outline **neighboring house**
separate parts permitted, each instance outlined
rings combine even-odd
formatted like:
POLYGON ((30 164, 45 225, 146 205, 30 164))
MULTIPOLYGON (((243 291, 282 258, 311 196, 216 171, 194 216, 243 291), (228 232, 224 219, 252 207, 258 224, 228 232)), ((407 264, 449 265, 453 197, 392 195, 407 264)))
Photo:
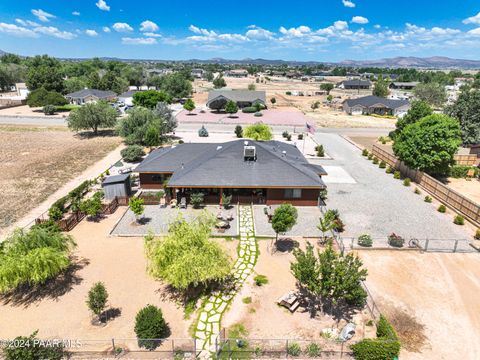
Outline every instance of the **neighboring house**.
POLYGON ((211 109, 219 110, 224 108, 226 103, 231 100, 237 103, 238 107, 241 108, 251 106, 256 103, 259 103, 266 106, 266 91, 235 90, 211 90, 208 95, 208 100, 206 105, 211 109))
POLYGON ((200 192, 204 194, 206 204, 221 204, 222 194, 232 195, 232 203, 248 203, 272 205, 286 203, 305 206, 316 206, 320 204, 320 191, 326 188, 321 176, 327 174, 321 166, 309 163, 295 145, 277 141, 255 141, 236 140, 224 143, 186 143, 175 146, 160 148, 150 153, 133 171, 139 173, 141 189, 166 189, 168 200, 173 199, 180 201, 184 196, 188 202, 192 193, 200 192))
POLYGON ((202 69, 192 69, 191 72, 191 76, 198 79, 202 79, 204 76, 205 71, 202 69))
POLYGON ((342 89, 351 90, 370 89, 372 83, 368 80, 346 80, 337 84, 337 87, 342 89))
POLYGON ((248 75, 248 71, 244 69, 235 69, 231 70, 225 71, 224 75, 227 77, 238 77, 236 78, 247 77, 248 75))
POLYGON ((27 87, 25 83, 16 83, 15 86, 16 92, 18 97, 19 97, 22 99, 26 99, 28 95, 30 92, 27 87))
POLYGON ((118 96, 118 101, 123 103, 128 106, 133 106, 133 97, 136 92, 139 92, 136 90, 131 90, 126 92, 125 92, 118 96))
POLYGON ((390 88, 393 89, 409 90, 413 90, 419 83, 420 82, 393 82, 390 84, 390 88))
POLYGON ((364 114, 369 115, 373 114, 380 115, 392 115, 400 117, 404 116, 411 106, 408 100, 396 100, 373 96, 360 97, 362 98, 344 100, 343 107, 344 111, 351 115, 359 115, 364 114))
POLYGON ((66 95, 66 97, 72 105, 73 104, 78 105, 82 105, 88 103, 96 102, 100 100, 109 101, 116 101, 117 97, 116 93, 112 91, 106 91, 94 89, 85 89, 72 93, 66 95))

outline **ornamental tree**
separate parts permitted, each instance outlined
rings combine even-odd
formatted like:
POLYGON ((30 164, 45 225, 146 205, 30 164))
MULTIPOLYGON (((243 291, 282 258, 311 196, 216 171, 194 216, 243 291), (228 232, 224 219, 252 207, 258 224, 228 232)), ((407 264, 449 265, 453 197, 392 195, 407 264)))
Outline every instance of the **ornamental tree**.
POLYGON ((131 211, 135 214, 136 220, 138 222, 140 217, 144 212, 145 208, 144 203, 144 199, 136 197, 131 197, 129 200, 129 206, 131 211))
POLYGON ((298 213, 296 208, 290 204, 283 204, 275 209, 272 219, 272 227, 276 234, 276 240, 278 240, 278 233, 284 233, 292 229, 292 227, 296 224, 298 213))
POLYGON ((334 86, 333 84, 329 83, 323 83, 320 85, 320 89, 324 91, 326 91, 327 95, 330 95, 330 91, 333 90, 334 86))
POLYGON ((100 101, 96 103, 89 103, 71 111, 67 120, 68 126, 72 131, 87 130, 92 129, 94 135, 98 135, 98 129, 105 128, 114 128, 117 122, 117 111, 110 106, 107 102, 100 101))
POLYGON ((389 93, 388 84, 382 77, 380 77, 375 84, 373 90, 372 94, 375 96, 382 97, 387 97, 389 93))
POLYGON ((213 80, 213 84, 215 89, 219 89, 225 87, 227 85, 225 80, 221 74, 220 74, 213 80))
POLYGON ((472 145, 480 143, 480 90, 476 89, 472 90, 466 89, 462 91, 462 92, 455 103, 446 109, 446 114, 459 120, 462 133, 462 140, 465 145, 472 145))
POLYGON ((254 140, 267 141, 271 140, 273 137, 272 131, 271 129, 268 125, 258 122, 245 128, 243 134, 245 138, 249 138, 254 140))
POLYGON ((194 101, 190 98, 188 98, 183 106, 183 108, 189 112, 190 113, 195 109, 195 105, 194 101))
POLYGON ((91 288, 88 293, 87 301, 86 302, 88 307, 94 314, 100 318, 101 315, 105 309, 108 299, 108 293, 105 286, 102 282, 96 282, 91 288))
POLYGON ((166 92, 153 90, 149 90, 145 91, 136 92, 133 96, 133 104, 136 106, 141 106, 150 109, 154 109, 159 102, 171 103, 172 99, 166 92))
POLYGON ((138 340, 138 346, 150 350, 155 350, 160 344, 160 339, 165 338, 168 332, 168 326, 164 318, 161 310, 157 307, 153 305, 148 305, 137 313, 135 320, 135 325, 134 330, 138 340))
POLYGON ((425 117, 433 114, 433 110, 427 102, 421 100, 413 101, 410 108, 403 118, 398 119, 396 124, 395 137, 399 133, 408 125, 412 124, 425 117))
POLYGON ((60 93, 53 91, 48 91, 43 88, 39 88, 29 93, 26 100, 28 105, 31 107, 44 107, 48 105, 62 106, 68 104, 68 101, 60 93))
POLYGON ((432 175, 447 175, 450 166, 454 164, 454 156, 461 142, 461 135, 460 126, 457 120, 442 114, 433 114, 405 127, 396 137, 393 146, 393 150, 396 156, 408 166, 428 173, 432 175))
POLYGON ((230 113, 229 117, 232 117, 232 115, 238 112, 238 107, 235 101, 230 100, 226 103, 225 108, 225 113, 226 111, 229 115, 230 113))
POLYGON ((416 86, 414 90, 415 97, 418 99, 426 102, 432 106, 436 107, 440 107, 444 104, 447 99, 447 96, 445 88, 442 84, 431 82, 429 83, 421 83, 416 86))

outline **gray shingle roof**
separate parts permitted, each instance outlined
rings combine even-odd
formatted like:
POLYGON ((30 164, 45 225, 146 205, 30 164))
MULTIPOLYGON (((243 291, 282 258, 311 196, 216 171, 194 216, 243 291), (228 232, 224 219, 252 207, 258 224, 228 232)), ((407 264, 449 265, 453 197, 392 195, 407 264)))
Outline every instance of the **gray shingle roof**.
POLYGON ((129 174, 120 174, 118 175, 109 176, 102 182, 102 186, 107 184, 122 183, 126 181, 130 176, 129 174))
POLYGON ((213 90, 209 92, 208 97, 207 105, 212 101, 217 98, 221 96, 233 101, 238 102, 253 102, 259 100, 265 103, 266 99, 266 95, 265 91, 236 90, 213 90))
POLYGON ((94 89, 84 89, 73 93, 67 94, 66 97, 71 98, 84 98, 90 96, 94 96, 100 99, 105 98, 113 97, 117 96, 115 92, 111 91, 106 91, 94 89))
POLYGON ((308 187, 321 188, 325 186, 319 175, 327 174, 321 166, 309 164, 296 146, 277 141, 259 142, 248 140, 249 144, 256 147, 257 161, 244 161, 244 140, 236 140, 230 142, 215 144, 208 143, 198 144, 182 144, 175 147, 163 148, 152 152, 134 171, 139 172, 173 172, 168 186, 180 186, 184 187, 195 186, 254 187, 308 187))
POLYGON ((344 102, 350 107, 358 105, 365 107, 370 107, 374 105, 381 104, 391 109, 395 109, 409 104, 409 100, 404 100, 388 99, 380 97, 375 96, 371 95, 373 96, 368 96, 355 99, 349 99, 344 102))
POLYGON ((357 80, 353 79, 355 80, 346 80, 341 82, 343 85, 348 86, 371 86, 371 82, 368 80, 357 80))

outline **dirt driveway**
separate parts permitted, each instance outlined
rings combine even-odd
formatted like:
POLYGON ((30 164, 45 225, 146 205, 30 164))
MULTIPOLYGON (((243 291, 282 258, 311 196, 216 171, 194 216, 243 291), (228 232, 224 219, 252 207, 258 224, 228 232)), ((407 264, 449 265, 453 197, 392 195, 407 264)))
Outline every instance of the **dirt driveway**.
POLYGON ((480 254, 429 254, 388 252, 384 251, 363 251, 358 252, 369 272, 367 284, 382 311, 396 307, 403 309, 416 317, 417 321, 424 325, 428 342, 419 353, 402 351, 401 359, 472 360, 480 358, 480 307, 479 303, 480 285, 480 254))

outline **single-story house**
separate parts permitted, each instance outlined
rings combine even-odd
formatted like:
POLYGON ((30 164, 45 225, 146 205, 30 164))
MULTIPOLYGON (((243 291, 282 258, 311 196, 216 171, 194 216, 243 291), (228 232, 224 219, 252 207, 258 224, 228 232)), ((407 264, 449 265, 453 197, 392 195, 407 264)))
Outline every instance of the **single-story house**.
POLYGON ((205 71, 203 69, 197 68, 199 69, 192 69, 191 72, 191 76, 198 79, 202 79, 204 76, 205 71))
POLYGON ((96 102, 100 100, 111 101, 115 101, 117 97, 116 93, 112 91, 106 91, 94 89, 85 89, 72 93, 66 95, 66 97, 72 105, 73 104, 78 105, 82 105, 87 103, 96 102))
POLYGON ((128 91, 123 93, 118 96, 118 101, 123 103, 128 106, 133 106, 133 97, 136 92, 138 92, 138 90, 130 90, 128 91))
POLYGON ((208 100, 206 105, 211 109, 215 109, 218 110, 224 108, 226 103, 230 100, 236 102, 239 108, 249 107, 256 103, 259 103, 266 106, 266 91, 236 90, 211 90, 208 95, 208 100))
POLYGON ((351 115, 357 115, 364 114, 368 115, 372 114, 383 115, 392 115, 400 117, 404 116, 410 108, 410 104, 408 100, 400 100, 390 99, 374 96, 368 96, 354 99, 348 99, 343 102, 343 107, 344 111, 351 115))
POLYGON ((393 89, 412 90, 420 83, 418 82, 393 82, 390 84, 390 88, 393 89))
POLYGON ((25 83, 16 83, 15 85, 15 89, 18 97, 23 98, 21 99, 26 99, 28 95, 30 92, 28 88, 25 83))
POLYGON ((189 202, 191 193, 204 193, 204 203, 209 204, 221 204, 222 194, 232 195, 232 203, 248 203, 272 205, 286 203, 302 206, 317 206, 320 202, 320 191, 326 188, 321 176, 328 175, 320 165, 310 164, 295 145, 277 141, 267 141, 236 140, 223 143, 187 143, 157 149, 149 154, 134 170, 139 176, 141 189, 166 189, 167 201, 174 199, 180 201, 183 197, 189 202))
POLYGON ((370 89, 372 83, 368 80, 346 80, 337 84, 337 88, 345 89, 347 90, 351 90, 370 89))
POLYGON ((238 77, 236 78, 247 77, 248 75, 248 71, 245 69, 235 69, 231 70, 225 71, 224 75, 227 77, 238 77))

